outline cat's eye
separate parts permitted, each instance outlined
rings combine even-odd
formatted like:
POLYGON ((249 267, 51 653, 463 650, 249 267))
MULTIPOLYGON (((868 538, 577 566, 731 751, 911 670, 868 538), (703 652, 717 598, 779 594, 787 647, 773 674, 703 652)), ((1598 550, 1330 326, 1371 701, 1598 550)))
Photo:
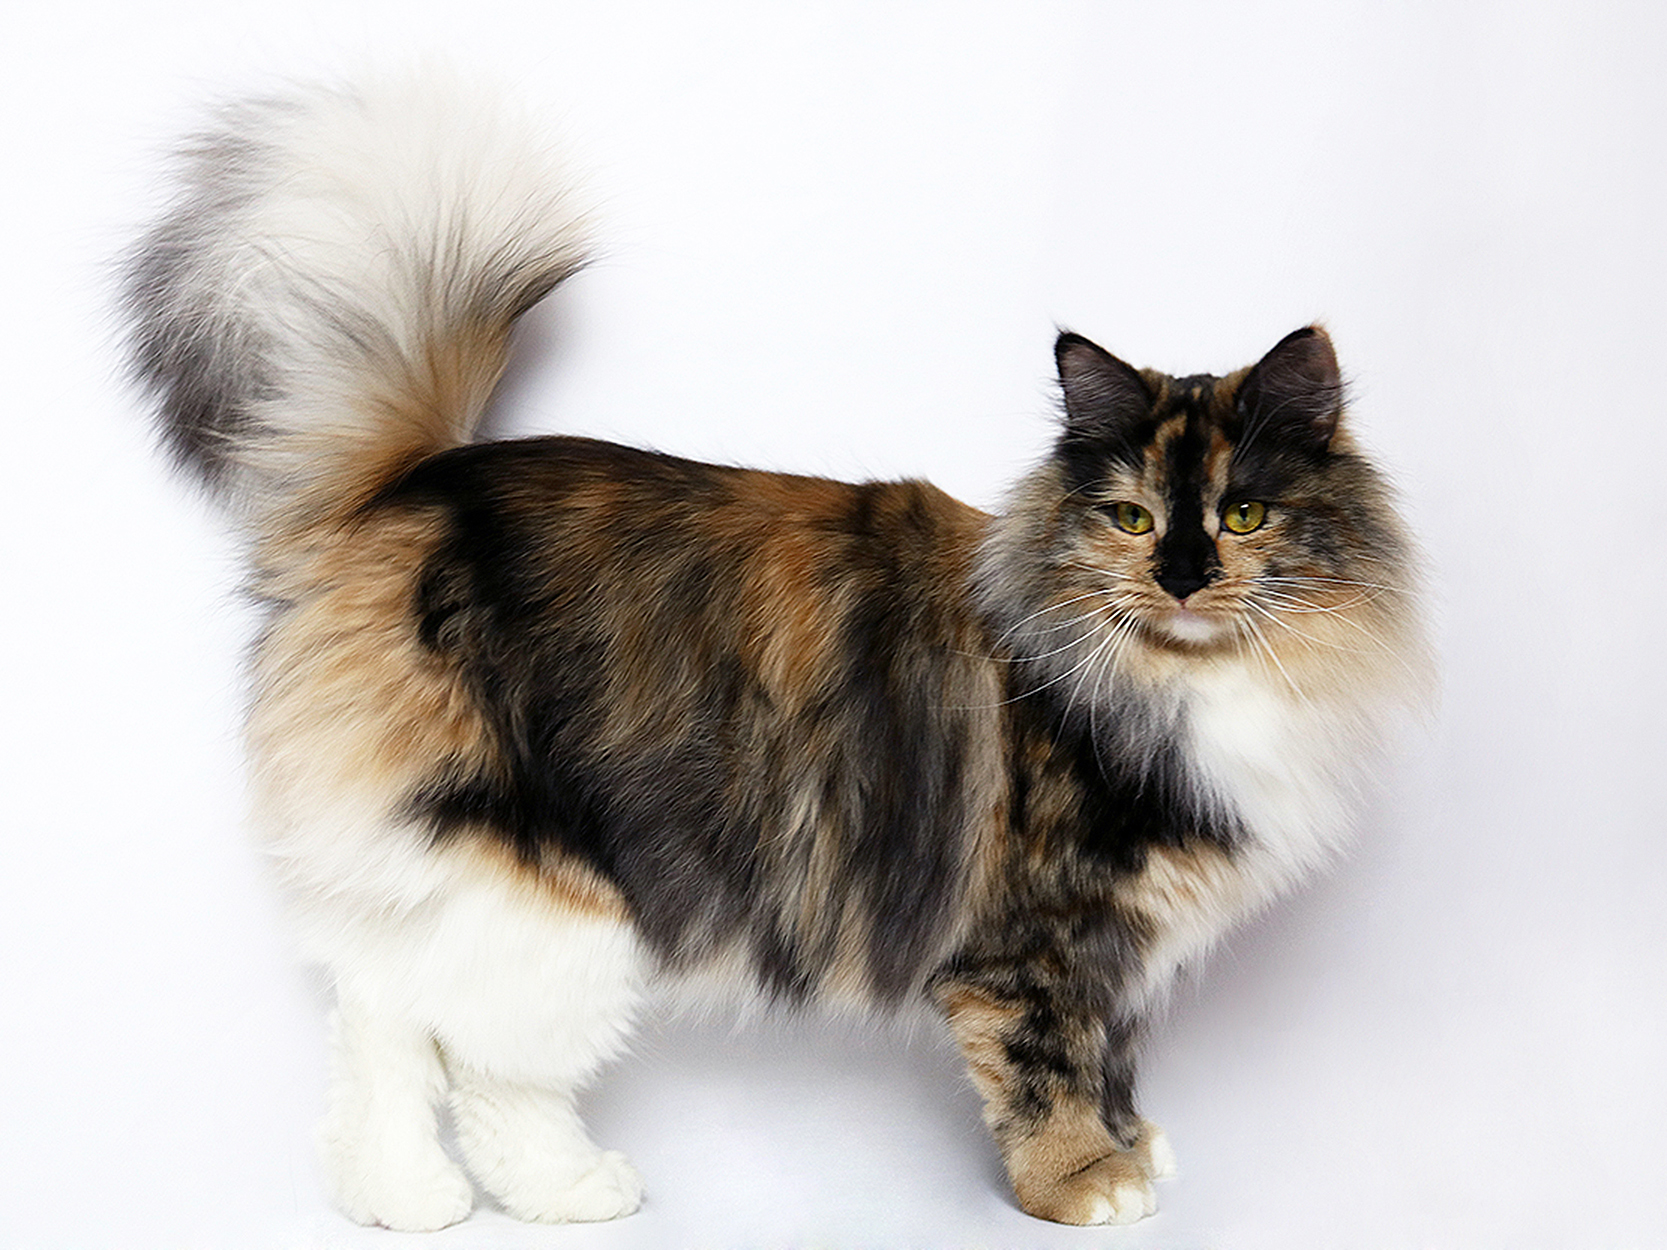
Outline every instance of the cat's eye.
POLYGON ((1230 504, 1223 510, 1222 521, 1225 528, 1233 534, 1248 534, 1260 528, 1266 520, 1266 508, 1263 503, 1250 501, 1230 504))
POLYGON ((1130 534, 1139 535, 1149 533, 1154 528, 1154 519, 1150 511, 1140 505, 1130 502, 1118 502, 1104 506, 1104 510, 1119 528, 1130 534))

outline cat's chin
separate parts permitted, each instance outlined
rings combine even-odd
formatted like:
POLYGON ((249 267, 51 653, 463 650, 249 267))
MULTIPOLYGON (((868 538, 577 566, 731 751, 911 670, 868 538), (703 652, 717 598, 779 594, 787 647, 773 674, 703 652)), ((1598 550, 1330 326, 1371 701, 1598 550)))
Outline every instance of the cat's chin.
POLYGON ((1151 623, 1152 630, 1162 641, 1191 648, 1209 647, 1227 640, 1233 629, 1226 620, 1179 607, 1155 617, 1151 623))

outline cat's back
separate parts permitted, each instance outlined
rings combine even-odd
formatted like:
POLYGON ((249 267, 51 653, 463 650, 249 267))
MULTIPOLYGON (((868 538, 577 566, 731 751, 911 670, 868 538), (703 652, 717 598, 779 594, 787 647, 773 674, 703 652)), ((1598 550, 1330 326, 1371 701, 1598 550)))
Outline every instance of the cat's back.
POLYGON ((780 684, 838 670, 840 645, 860 645, 859 635, 886 634, 885 644, 967 642, 976 624, 966 603, 970 563, 988 517, 925 482, 852 482, 712 464, 592 439, 550 437, 469 445, 427 458, 383 491, 373 507, 383 515, 421 515, 440 537, 423 562, 417 595, 419 626, 427 641, 466 644, 457 627, 535 627, 542 636, 606 636, 614 653, 640 636, 654 654, 729 655, 780 684))

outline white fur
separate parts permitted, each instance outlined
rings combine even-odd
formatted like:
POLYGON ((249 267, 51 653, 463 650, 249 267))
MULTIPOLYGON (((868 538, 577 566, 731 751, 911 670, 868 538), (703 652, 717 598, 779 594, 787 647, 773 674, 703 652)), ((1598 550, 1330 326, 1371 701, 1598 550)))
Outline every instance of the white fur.
POLYGON ((1295 693, 1279 674, 1243 663, 1205 667, 1189 677, 1186 703, 1193 755, 1203 774, 1249 826, 1270 888, 1276 889, 1298 879, 1327 858, 1347 832, 1365 769, 1376 753, 1375 735, 1364 734, 1359 705, 1307 698, 1295 693))
MULTIPOLYGON (((640 1178, 622 1156, 592 1144, 575 1111, 574 1096, 605 1063, 622 1052, 641 1001, 648 960, 633 929, 616 919, 566 911, 543 894, 455 852, 436 851, 408 835, 402 855, 390 833, 376 847, 384 885, 395 886, 377 908, 362 894, 313 895, 300 910, 307 947, 334 974, 339 1000, 328 1106, 320 1150, 341 1209, 358 1221, 405 1229, 439 1228, 462 1218, 470 1209, 470 1185, 439 1149, 437 1109, 447 1090, 465 1163, 478 1182, 518 1218, 548 1221, 608 1219, 634 1211, 643 1197, 640 1178)), ((337 825, 351 839, 352 825, 337 825)))
POLYGON ((1147 1122, 1146 1127, 1145 1148, 1149 1174, 1153 1180, 1165 1180, 1174 1178, 1178 1173, 1178 1162, 1172 1146, 1163 1130, 1154 1124, 1147 1122))
POLYGON ((186 257, 160 289, 146 292, 145 317, 212 338, 229 381, 252 420, 249 433, 226 450, 239 465, 233 500, 260 533, 291 521, 297 503, 331 505, 383 465, 467 440, 496 380, 517 300, 541 293, 585 263, 587 216, 575 203, 574 179, 551 159, 551 141, 497 96, 432 71, 365 81, 350 89, 315 85, 231 108, 204 149, 188 151, 184 183, 191 193, 154 246, 186 257), (467 374, 448 365, 439 383, 430 350, 480 330, 482 318, 493 322, 491 341, 477 346, 467 374))
POLYGON ((1122 1180, 1111 1187, 1107 1193, 1099 1196, 1083 1221, 1087 1225, 1128 1225, 1154 1214, 1157 1208, 1155 1191, 1149 1178, 1122 1180))
MULTIPOLYGON (((1300 696, 1282 675, 1257 662, 1230 660, 1199 666, 1177 680, 1177 693, 1188 732, 1187 747, 1199 774, 1223 805, 1240 816, 1250 841, 1235 852, 1233 870, 1184 883, 1189 905, 1165 910, 1163 930, 1156 935, 1136 997, 1141 1002, 1163 993, 1181 968, 1197 960, 1223 935, 1323 864, 1346 840, 1355 816, 1356 802, 1381 748, 1382 729, 1374 721, 1372 697, 1355 691, 1326 698, 1300 696)), ((1395 700, 1378 696, 1387 715, 1395 700)))
POLYGON ((332 1020, 332 1079, 327 1112, 317 1137, 328 1184, 338 1207, 354 1221, 405 1231, 434 1230, 462 1220, 472 1209, 473 1189, 464 1174, 442 1151, 437 1136, 435 1107, 444 1096, 446 1078, 435 1042, 425 1030, 373 1014, 343 998, 332 1020))

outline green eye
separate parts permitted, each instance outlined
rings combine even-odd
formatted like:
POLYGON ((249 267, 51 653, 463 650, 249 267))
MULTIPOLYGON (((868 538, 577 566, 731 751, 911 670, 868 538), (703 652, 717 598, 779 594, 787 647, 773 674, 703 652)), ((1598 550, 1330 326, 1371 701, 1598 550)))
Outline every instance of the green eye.
POLYGON ((1242 502, 1228 505, 1224 510, 1222 516, 1223 525, 1230 532, 1236 534, 1248 534, 1260 528, 1266 519, 1266 506, 1259 502, 1242 502))
POLYGON ((1128 533, 1138 535, 1150 532, 1154 526, 1154 520, 1152 514, 1142 506, 1129 502, 1119 502, 1108 506, 1107 510, 1118 527, 1128 533))

